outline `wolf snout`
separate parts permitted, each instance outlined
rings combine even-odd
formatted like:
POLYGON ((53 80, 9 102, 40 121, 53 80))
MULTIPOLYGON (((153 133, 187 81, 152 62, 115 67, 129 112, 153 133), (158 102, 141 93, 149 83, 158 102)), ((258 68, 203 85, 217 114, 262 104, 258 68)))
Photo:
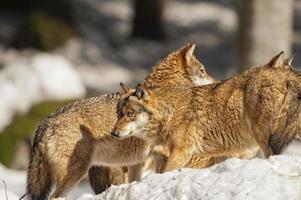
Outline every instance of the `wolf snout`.
POLYGON ((119 131, 118 131, 115 129, 113 129, 111 133, 112 136, 115 137, 119 137, 119 133, 120 135, 119 131))

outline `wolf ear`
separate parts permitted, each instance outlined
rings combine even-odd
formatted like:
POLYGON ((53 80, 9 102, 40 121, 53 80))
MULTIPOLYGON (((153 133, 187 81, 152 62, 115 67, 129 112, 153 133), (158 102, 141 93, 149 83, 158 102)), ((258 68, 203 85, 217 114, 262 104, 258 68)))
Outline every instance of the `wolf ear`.
POLYGON ((193 43, 189 44, 187 44, 181 51, 181 52, 183 56, 183 57, 187 63, 190 63, 194 53, 195 47, 196 45, 193 43))
POLYGON ((135 95, 139 100, 142 99, 144 99, 146 102, 149 98, 149 93, 147 89, 142 84, 138 84, 136 88, 135 95))
POLYGON ((120 81, 120 85, 122 89, 123 94, 124 93, 128 93, 130 90, 130 88, 121 82, 120 81))
POLYGON ((284 59, 283 63, 286 65, 291 66, 293 65, 291 65, 293 60, 294 56, 290 56, 292 57, 289 57, 285 59, 284 59))
POLYGON ((270 67, 277 68, 281 67, 283 63, 283 57, 284 53, 282 50, 281 52, 272 58, 268 64, 270 67))

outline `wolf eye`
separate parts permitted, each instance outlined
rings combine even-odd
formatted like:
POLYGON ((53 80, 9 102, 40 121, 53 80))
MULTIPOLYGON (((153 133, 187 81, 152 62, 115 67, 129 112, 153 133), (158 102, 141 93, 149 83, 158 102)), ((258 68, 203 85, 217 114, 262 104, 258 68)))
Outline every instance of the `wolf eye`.
POLYGON ((134 112, 127 112, 127 116, 130 117, 132 117, 133 113, 134 112))

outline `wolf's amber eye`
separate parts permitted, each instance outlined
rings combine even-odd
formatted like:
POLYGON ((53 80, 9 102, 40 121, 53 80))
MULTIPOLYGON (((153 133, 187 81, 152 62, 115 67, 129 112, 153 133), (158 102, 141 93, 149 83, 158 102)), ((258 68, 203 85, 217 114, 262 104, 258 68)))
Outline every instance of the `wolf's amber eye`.
POLYGON ((130 117, 132 117, 133 113, 134 112, 127 112, 127 116, 130 117))

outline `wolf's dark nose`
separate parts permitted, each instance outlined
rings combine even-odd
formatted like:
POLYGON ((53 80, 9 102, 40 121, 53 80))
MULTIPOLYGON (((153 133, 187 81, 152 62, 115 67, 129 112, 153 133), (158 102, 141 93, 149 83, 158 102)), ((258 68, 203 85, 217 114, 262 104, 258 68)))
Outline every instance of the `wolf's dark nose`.
POLYGON ((114 129, 111 133, 112 136, 114 137, 118 137, 119 136, 119 132, 114 129))

